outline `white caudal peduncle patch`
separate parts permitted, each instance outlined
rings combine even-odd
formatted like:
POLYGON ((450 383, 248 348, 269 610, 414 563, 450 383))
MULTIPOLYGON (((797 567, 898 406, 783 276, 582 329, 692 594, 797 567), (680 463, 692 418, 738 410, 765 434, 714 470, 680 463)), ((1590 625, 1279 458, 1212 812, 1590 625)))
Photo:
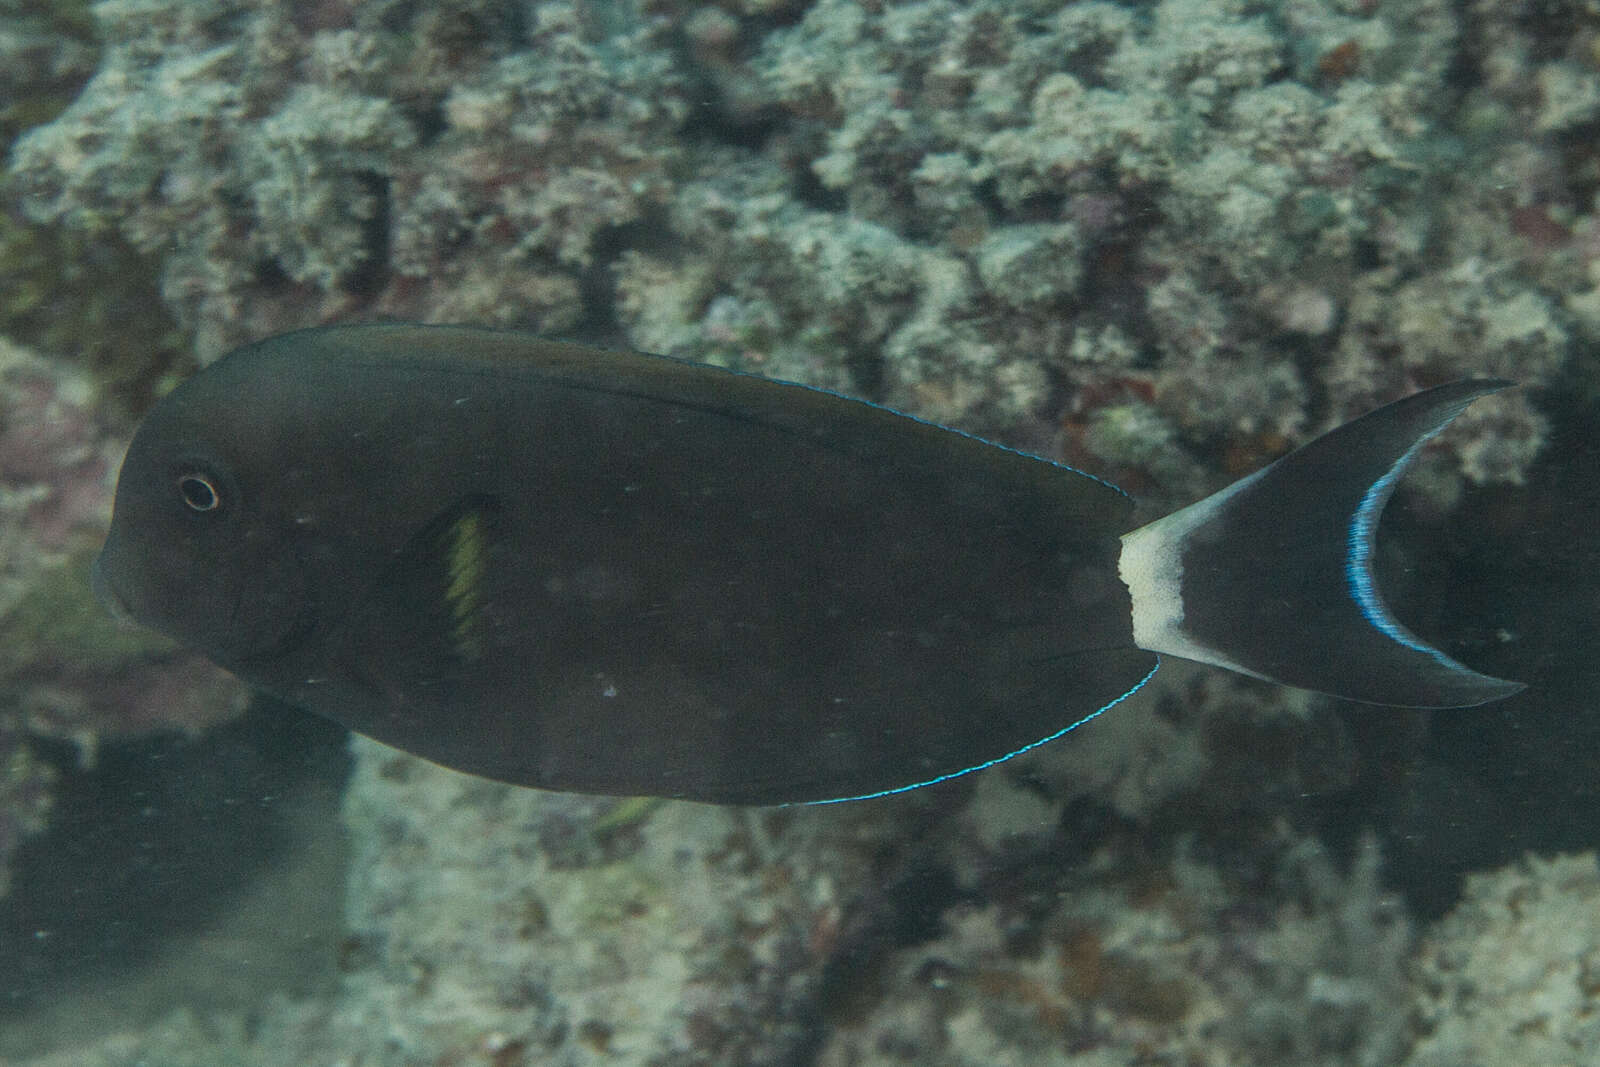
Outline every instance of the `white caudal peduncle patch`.
POLYGON ((1210 520, 1230 497, 1252 484, 1262 472, 1255 473, 1198 502, 1122 536, 1118 570, 1131 595, 1134 642, 1139 648, 1218 666, 1253 677, 1262 677, 1212 648, 1196 642, 1184 628, 1183 551, 1193 532, 1210 520))

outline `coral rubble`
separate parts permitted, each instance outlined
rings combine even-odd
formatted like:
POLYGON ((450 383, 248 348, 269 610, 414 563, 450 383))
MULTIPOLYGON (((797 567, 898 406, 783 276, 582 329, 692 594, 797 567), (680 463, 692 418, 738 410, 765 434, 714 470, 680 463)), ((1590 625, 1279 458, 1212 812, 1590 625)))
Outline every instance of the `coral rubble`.
MULTIPOLYGON (((44 14, 0 5, 0 82, 30 103, 0 105, 0 136, 11 141, 0 247, 16 281, 0 308, 0 329, 79 366, 70 372, 0 341, 0 609, 8 699, 0 708, 0 860, 46 825, 54 774, 35 751, 41 737, 92 740, 126 728, 197 727, 235 694, 157 645, 94 627, 81 581, 116 448, 97 418, 182 370, 178 330, 203 363, 241 342, 304 324, 379 318, 498 323, 634 346, 853 393, 1109 475, 1163 510, 1247 473, 1330 425, 1418 387, 1468 375, 1510 376, 1529 388, 1486 398, 1420 456, 1413 497, 1443 512, 1472 487, 1522 481, 1549 433, 1531 395, 1567 376, 1595 389, 1593 363, 1569 357, 1600 337, 1599 12, 1593 2, 1524 5, 1436 0, 647 0, 443 1, 104 0, 44 14)), ((1577 916, 1593 897, 1593 858, 1540 861, 1475 879, 1455 915, 1422 934, 1383 880, 1380 845, 1356 829, 1338 850, 1283 815, 1297 801, 1346 791, 1361 775, 1352 729, 1315 699, 1182 667, 1081 734, 986 775, 909 798, 831 809, 749 812, 551 796, 468 780, 360 740, 344 815, 353 850, 334 994, 203 1014, 188 1005, 32 1062, 74 1063, 878 1064, 1578 1062, 1591 1055, 1595 940, 1577 916)))

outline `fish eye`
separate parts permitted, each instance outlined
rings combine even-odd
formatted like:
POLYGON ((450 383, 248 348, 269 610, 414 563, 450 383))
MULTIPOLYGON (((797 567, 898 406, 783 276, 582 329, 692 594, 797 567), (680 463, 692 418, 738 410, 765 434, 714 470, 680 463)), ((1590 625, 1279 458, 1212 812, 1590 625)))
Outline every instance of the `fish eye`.
POLYGON ((190 473, 179 478, 178 487, 185 504, 195 512, 212 512, 221 506, 221 497, 212 479, 203 473, 190 473))

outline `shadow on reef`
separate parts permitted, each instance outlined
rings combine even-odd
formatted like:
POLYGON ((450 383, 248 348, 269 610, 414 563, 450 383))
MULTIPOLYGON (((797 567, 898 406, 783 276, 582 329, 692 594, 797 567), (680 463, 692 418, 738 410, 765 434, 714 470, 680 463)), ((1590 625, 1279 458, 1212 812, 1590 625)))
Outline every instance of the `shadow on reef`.
POLYGON ((92 982, 134 972, 182 937, 206 929, 225 915, 240 894, 297 845, 293 823, 306 817, 295 799, 316 784, 336 798, 348 766, 343 730, 325 721, 258 698, 244 717, 194 739, 170 735, 101 747, 93 771, 76 770, 69 752, 62 752, 62 779, 49 831, 23 845, 14 860, 13 894, 0 905, 0 1023, 92 982))
POLYGON ((1476 708, 1379 716, 1366 709, 1345 713, 1364 760, 1353 794, 1330 799, 1324 831, 1329 839, 1352 838, 1364 824, 1382 832, 1388 881, 1407 896, 1416 914, 1427 920, 1455 904, 1465 872, 1503 866, 1529 851, 1542 853, 1591 848, 1600 840, 1600 719, 1592 711, 1600 682, 1600 510, 1600 399, 1583 400, 1573 393, 1555 393, 1542 399, 1553 424, 1546 448, 1524 485, 1470 491, 1450 521, 1423 521, 1399 508, 1386 521, 1391 539, 1424 568, 1409 576, 1413 591, 1430 590, 1439 602, 1408 605, 1421 631, 1455 638, 1451 650, 1482 670, 1526 682, 1530 689, 1509 700, 1476 708))

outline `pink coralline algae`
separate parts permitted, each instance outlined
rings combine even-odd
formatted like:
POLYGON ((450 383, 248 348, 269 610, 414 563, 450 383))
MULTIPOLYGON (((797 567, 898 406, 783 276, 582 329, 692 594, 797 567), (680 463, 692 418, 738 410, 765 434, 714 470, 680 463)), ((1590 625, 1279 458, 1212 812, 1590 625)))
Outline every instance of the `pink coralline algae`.
POLYGON ((39 547, 52 552, 66 551, 74 537, 93 536, 107 516, 108 486, 115 475, 116 445, 106 439, 92 408, 93 397, 82 381, 64 380, 57 370, 41 361, 27 359, 13 347, 0 348, 0 408, 5 417, 0 424, 0 503, 9 521, 25 529, 39 547))

